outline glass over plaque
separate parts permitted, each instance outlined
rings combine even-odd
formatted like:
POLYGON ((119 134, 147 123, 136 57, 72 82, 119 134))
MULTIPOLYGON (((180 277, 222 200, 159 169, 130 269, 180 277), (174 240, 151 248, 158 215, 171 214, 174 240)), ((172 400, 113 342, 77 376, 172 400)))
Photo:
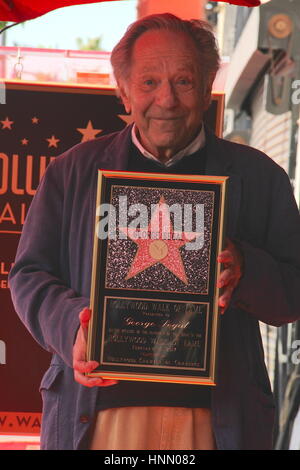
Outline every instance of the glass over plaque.
POLYGON ((216 282, 220 269, 217 257, 223 246, 224 218, 227 177, 120 172, 99 170, 91 294, 91 304, 92 316, 89 327, 88 342, 88 360, 97 360, 100 366, 88 375, 119 379, 216 385, 217 346, 219 316, 218 307, 219 293, 216 282))

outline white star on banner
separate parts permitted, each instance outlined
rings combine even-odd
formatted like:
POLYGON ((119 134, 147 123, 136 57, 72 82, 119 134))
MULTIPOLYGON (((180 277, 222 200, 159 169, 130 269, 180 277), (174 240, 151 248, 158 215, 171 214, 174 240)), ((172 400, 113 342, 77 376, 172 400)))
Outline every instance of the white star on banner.
POLYGON ((89 120, 86 128, 77 128, 77 132, 78 130, 83 136, 81 142, 83 142, 95 139, 96 135, 102 132, 102 129, 94 129, 91 121, 89 120))

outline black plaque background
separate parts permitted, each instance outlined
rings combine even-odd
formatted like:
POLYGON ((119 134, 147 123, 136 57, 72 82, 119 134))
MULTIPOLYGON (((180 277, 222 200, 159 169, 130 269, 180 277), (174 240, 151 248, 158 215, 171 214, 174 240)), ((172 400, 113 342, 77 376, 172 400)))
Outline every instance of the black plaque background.
MULTIPOLYGON (((197 366, 175 365, 174 361, 179 360, 180 362, 187 361, 196 361, 195 354, 195 348, 191 347, 187 353, 187 357, 182 356, 183 345, 177 344, 168 355, 167 359, 173 362, 172 366, 161 364, 156 365, 163 368, 163 373, 174 374, 180 370, 180 375, 188 375, 196 373, 195 369, 204 369, 204 360, 197 366)), ((174 332, 170 331, 170 337, 174 339, 174 336, 180 332, 184 334, 194 332, 192 333, 201 332, 206 333, 206 324, 208 320, 208 312, 207 305, 200 304, 202 308, 200 309, 206 311, 205 317, 202 313, 196 313, 193 319, 192 318, 188 327, 181 330, 177 328, 174 332)), ((153 338, 151 332, 160 329, 152 326, 143 330, 143 327, 127 325, 126 329, 135 331, 132 336, 122 332, 122 327, 120 330, 119 337, 129 336, 129 338, 134 336, 140 339, 148 340, 147 347, 149 344, 149 338, 153 338)), ((106 299, 106 300, 105 338, 109 336, 109 328, 114 328, 121 326, 120 318, 117 318, 117 312, 109 308, 109 304, 112 299, 106 299)), ((152 319, 157 325, 161 324, 166 320, 178 322, 182 319, 184 324, 183 317, 178 314, 174 313, 174 315, 169 317, 165 314, 159 318, 152 319)), ((160 373, 160 369, 151 365, 139 365, 134 364, 129 368, 149 373, 149 369, 153 372, 160 373)), ((118 342, 117 353, 119 357, 128 352, 128 342, 118 342)), ((148 320, 151 324, 151 318, 147 316, 143 317, 143 313, 138 314, 135 312, 127 313, 128 317, 132 317, 136 320, 148 320)), ((113 341, 110 345, 106 344, 104 348, 104 362, 107 362, 106 357, 110 354, 114 354, 113 341)), ((158 342, 164 342, 169 332, 169 328, 163 328, 157 336, 158 342)), ((172 311, 172 305, 178 305, 178 302, 158 301, 155 299, 152 303, 169 304, 172 311)), ((186 340, 192 340, 186 336, 182 337, 179 333, 177 341, 182 343, 186 340)), ((117 370, 122 370, 113 361, 109 361, 108 368, 114 367, 117 370)), ((138 348, 136 354, 130 358, 139 359, 142 354, 138 348)), ((151 312, 151 301, 143 299, 144 303, 149 303, 149 309, 151 312)), ((205 353, 205 346, 203 342, 203 347, 200 347, 203 357, 205 353)), ((134 345, 139 348, 139 343, 134 345)), ((123 299, 116 299, 122 302, 123 299)), ((181 303, 181 305, 186 305, 186 303, 181 303)), ((122 323, 124 329, 124 320, 122 323)), ((163 347, 159 350, 162 352, 163 347)), ((130 342, 129 349, 132 344, 130 342)))

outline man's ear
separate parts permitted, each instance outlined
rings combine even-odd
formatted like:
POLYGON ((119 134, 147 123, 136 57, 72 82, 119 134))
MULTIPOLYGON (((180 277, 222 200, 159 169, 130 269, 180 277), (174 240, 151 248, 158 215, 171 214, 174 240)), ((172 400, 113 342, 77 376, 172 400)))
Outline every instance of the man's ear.
POLYGON ((121 99, 125 108, 126 111, 129 115, 131 112, 131 107, 127 89, 127 86, 124 84, 119 83, 118 85, 119 93, 121 99))

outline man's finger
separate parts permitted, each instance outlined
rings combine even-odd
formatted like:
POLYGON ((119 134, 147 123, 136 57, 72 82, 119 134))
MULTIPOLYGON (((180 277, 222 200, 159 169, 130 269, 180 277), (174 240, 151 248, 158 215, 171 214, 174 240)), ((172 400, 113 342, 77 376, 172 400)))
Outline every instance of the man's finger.
POLYGON ((87 362, 84 360, 76 360, 76 358, 73 362, 73 368, 77 371, 81 373, 89 373, 91 372, 99 366, 99 363, 95 361, 87 361, 87 362))
POLYGON ((228 286, 230 283, 235 281, 236 279, 236 274, 234 270, 229 268, 221 272, 217 284, 218 288, 222 288, 228 286))
POLYGON ((96 387, 94 386, 101 387, 105 387, 114 385, 118 383, 116 380, 112 379, 103 379, 99 377, 92 378, 88 377, 81 373, 77 371, 74 372, 74 377, 77 382, 87 387, 96 387))
POLYGON ((91 310, 87 307, 86 307, 79 313, 79 317, 80 323, 83 328, 87 328, 88 326, 89 321, 91 317, 91 310))
POLYGON ((218 302, 219 306, 226 309, 228 306, 232 295, 233 289, 234 291, 234 286, 228 286, 220 297, 218 302))
POLYGON ((232 264, 234 261, 234 259, 232 253, 228 250, 226 250, 222 252, 218 255, 217 261, 221 263, 228 263, 232 264))

